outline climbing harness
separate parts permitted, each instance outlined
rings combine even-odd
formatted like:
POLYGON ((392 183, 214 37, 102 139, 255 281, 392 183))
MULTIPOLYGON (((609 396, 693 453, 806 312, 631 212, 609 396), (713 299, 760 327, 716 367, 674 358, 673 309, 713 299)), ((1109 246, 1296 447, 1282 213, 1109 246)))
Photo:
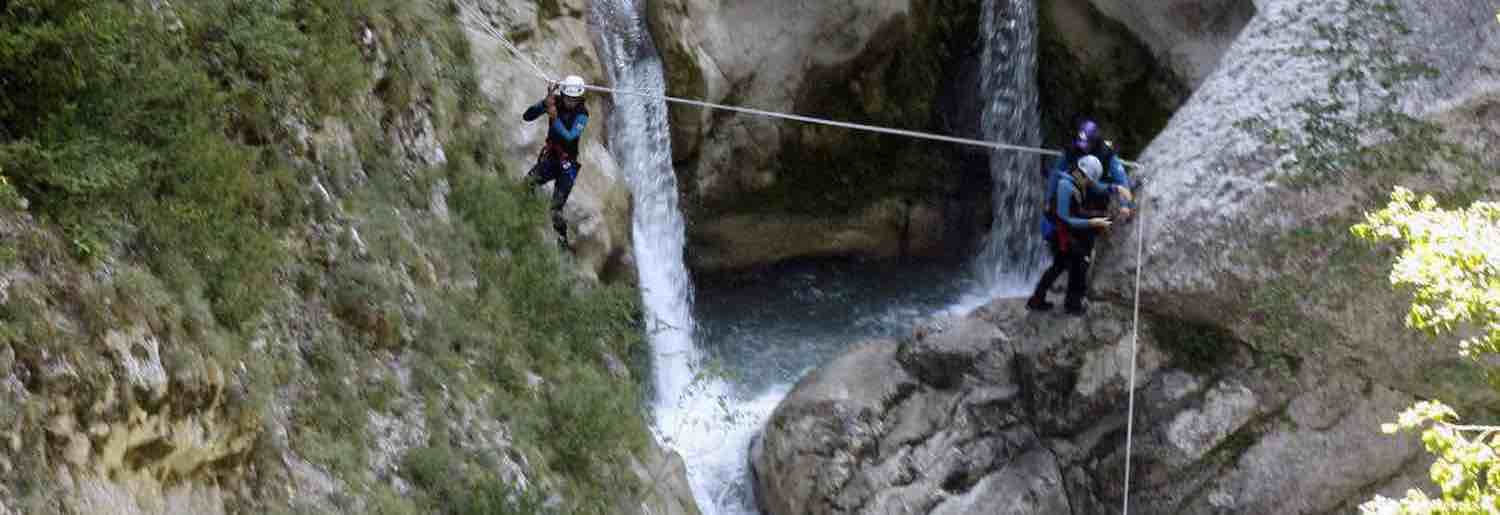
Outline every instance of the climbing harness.
MULTIPOLYGON (((602 93, 621 94, 699 107, 835 127, 1007 151, 1014 151, 1062 158, 1063 153, 1055 150, 979 140, 915 131, 856 123, 728 105, 638 91, 585 84, 581 88, 602 93)), ((1136 211, 1138 246, 1135 267, 1134 292, 1128 391, 1126 450, 1124 462, 1124 485, 1122 496, 1122 515, 1129 515, 1129 499, 1133 442, 1133 431, 1140 308, 1140 280, 1146 228, 1144 208, 1138 207, 1136 211)), ((530 59, 487 21, 486 17, 465 2, 457 2, 467 25, 488 35, 501 43, 515 56, 531 68, 535 76, 551 84, 561 84, 530 59)), ((1125 166, 1135 169, 1142 168, 1138 163, 1121 159, 1125 166)))

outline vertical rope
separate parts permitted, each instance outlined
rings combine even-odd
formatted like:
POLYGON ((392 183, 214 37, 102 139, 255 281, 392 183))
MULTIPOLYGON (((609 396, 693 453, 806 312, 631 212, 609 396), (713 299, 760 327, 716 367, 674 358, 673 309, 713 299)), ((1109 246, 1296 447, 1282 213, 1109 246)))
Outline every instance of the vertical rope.
POLYGON ((1129 501, 1133 436, 1133 427, 1135 399, 1134 395, 1135 391, 1140 307, 1140 279, 1142 265, 1145 233, 1147 229, 1143 206, 1138 206, 1137 214, 1138 232, 1138 250, 1136 258, 1131 345, 1131 352, 1128 388, 1129 394, 1127 417, 1127 429, 1126 452, 1124 464, 1124 481, 1122 493, 1122 515, 1129 515, 1129 501))

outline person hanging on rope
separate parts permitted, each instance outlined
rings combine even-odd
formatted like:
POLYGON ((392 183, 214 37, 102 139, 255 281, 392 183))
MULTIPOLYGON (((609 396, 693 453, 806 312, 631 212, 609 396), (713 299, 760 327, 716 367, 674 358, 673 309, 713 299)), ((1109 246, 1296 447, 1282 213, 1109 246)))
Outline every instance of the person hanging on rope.
POLYGON ((560 83, 549 86, 546 98, 526 110, 522 118, 528 122, 535 120, 545 112, 548 116, 548 134, 536 164, 528 174, 528 178, 536 187, 555 180, 551 208, 551 219, 557 234, 559 246, 568 248, 566 221, 563 216, 563 209, 575 183, 580 166, 579 159, 580 139, 588 121, 588 112, 584 102, 585 82, 580 76, 570 75, 560 83))
POLYGON ((1030 310, 1047 311, 1054 305, 1046 300, 1047 292, 1064 271, 1069 275, 1064 304, 1065 313, 1082 316, 1086 310, 1083 300, 1087 289, 1087 274, 1096 235, 1109 228, 1112 222, 1102 211, 1087 211, 1082 204, 1089 190, 1098 190, 1104 173, 1101 161, 1096 156, 1086 155, 1079 159, 1070 173, 1054 174, 1055 184, 1049 185, 1050 199, 1044 216, 1050 223, 1051 233, 1046 235, 1053 258, 1052 266, 1045 271, 1026 305, 1030 310))
POLYGON ((1118 220, 1128 220, 1133 214, 1135 207, 1131 193, 1133 186, 1127 174, 1124 162, 1118 155, 1112 142, 1104 138, 1098 124, 1092 120, 1086 120, 1081 124, 1074 141, 1063 150, 1063 156, 1056 161, 1053 175, 1065 175, 1077 166, 1078 161, 1085 156, 1093 156, 1106 166, 1104 177, 1100 181, 1101 188, 1086 192, 1084 203, 1087 208, 1093 210, 1107 210, 1112 195, 1119 200, 1118 220))

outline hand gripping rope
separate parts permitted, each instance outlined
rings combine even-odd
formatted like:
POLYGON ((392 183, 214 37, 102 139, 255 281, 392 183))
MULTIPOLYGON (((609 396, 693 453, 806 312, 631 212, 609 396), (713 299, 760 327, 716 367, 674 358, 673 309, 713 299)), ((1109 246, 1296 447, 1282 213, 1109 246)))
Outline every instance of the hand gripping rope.
MULTIPOLYGON (((1054 150, 878 126, 742 107, 656 94, 649 92, 621 89, 595 85, 583 85, 585 89, 596 92, 634 96, 710 109, 722 110, 751 115, 920 139, 987 148, 994 150, 1022 152, 1057 157, 1063 156, 1061 152, 1054 150)), ((1137 209, 1138 245, 1135 267, 1130 367, 1129 372, 1127 425, 1122 514, 1129 515, 1129 491, 1133 437, 1134 408, 1140 304, 1140 275, 1144 251, 1145 227, 1144 209, 1137 209)), ((531 60, 493 26, 477 8, 465 2, 456 2, 466 26, 481 32, 498 41, 531 69, 536 77, 550 84, 560 83, 531 60)), ((1141 164, 1121 159, 1128 168, 1140 169, 1141 164)))

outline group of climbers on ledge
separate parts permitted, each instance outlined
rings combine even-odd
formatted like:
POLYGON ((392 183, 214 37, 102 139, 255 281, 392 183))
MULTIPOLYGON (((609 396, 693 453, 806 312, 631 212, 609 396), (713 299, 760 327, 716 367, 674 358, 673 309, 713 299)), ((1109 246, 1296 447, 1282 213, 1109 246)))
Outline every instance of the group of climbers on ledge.
POLYGON ((1046 187, 1041 225, 1053 257, 1052 265, 1043 273, 1026 305, 1029 310, 1048 311, 1055 305, 1046 300, 1047 293, 1061 274, 1068 272, 1068 284, 1064 300, 1064 312, 1079 316, 1086 312, 1085 297, 1089 267, 1096 237, 1110 228, 1115 221, 1123 221, 1132 217, 1135 206, 1130 182, 1123 161, 1117 156, 1112 143, 1102 137, 1097 122, 1084 121, 1074 142, 1064 150, 1063 155, 1052 169, 1046 172, 1046 187), (1111 200, 1118 201, 1119 209, 1113 217, 1110 213, 1111 200))

